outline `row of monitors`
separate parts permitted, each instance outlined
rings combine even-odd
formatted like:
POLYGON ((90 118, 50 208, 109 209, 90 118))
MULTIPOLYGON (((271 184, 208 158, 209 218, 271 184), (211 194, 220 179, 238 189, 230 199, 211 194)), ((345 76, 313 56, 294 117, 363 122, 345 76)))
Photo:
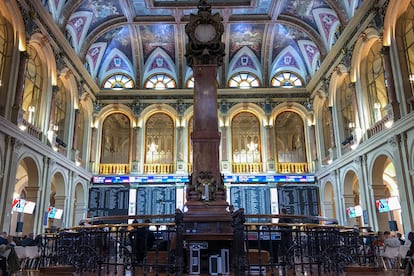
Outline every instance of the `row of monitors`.
MULTIPOLYGON (((377 209, 380 213, 392 211, 401 209, 401 206, 398 197, 387 197, 389 198, 385 198, 376 200, 376 207, 377 209)), ((362 207, 359 205, 355 206, 346 208, 346 213, 349 218, 354 218, 362 216, 363 212, 362 207)))

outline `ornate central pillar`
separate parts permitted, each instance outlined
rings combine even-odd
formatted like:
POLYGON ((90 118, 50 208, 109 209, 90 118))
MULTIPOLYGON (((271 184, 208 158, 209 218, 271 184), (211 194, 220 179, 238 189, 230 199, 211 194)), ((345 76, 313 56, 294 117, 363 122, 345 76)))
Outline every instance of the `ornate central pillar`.
POLYGON ((220 134, 218 129, 217 70, 223 61, 224 51, 224 45, 221 40, 224 29, 219 13, 211 15, 211 6, 204 1, 199 1, 197 15, 191 14, 190 21, 186 26, 185 30, 189 38, 189 42, 186 46, 186 57, 188 66, 192 67, 194 78, 194 91, 193 102, 194 108, 192 140, 193 148, 193 170, 187 188, 187 200, 186 204, 187 210, 184 214, 184 221, 192 228, 190 232, 203 233, 220 233, 231 232, 231 216, 228 210, 224 185, 220 171, 219 151, 220 141, 220 134))

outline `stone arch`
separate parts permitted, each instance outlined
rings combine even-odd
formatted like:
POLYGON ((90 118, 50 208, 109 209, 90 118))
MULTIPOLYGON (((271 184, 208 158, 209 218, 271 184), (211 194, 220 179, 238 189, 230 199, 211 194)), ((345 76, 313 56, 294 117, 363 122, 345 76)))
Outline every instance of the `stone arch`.
MULTIPOLYGON (((274 125, 274 132, 276 132, 276 121, 279 115, 285 112, 291 112, 299 116, 299 117, 303 122, 303 137, 296 135, 292 136, 291 146, 289 152, 287 156, 289 160, 286 160, 280 163, 279 156, 279 151, 277 147, 277 143, 281 142, 286 144, 289 140, 282 141, 277 139, 280 137, 285 137, 276 135, 275 142, 275 147, 276 156, 278 160, 278 167, 281 163, 285 163, 284 167, 285 166, 291 167, 295 167, 295 172, 309 172, 309 161, 312 160, 311 153, 310 145, 312 140, 309 126, 313 124, 313 119, 311 114, 307 111, 305 107, 299 104, 295 103, 282 103, 276 107, 273 111, 271 116, 269 120, 269 125, 274 125), (296 158, 298 162, 293 162, 296 158), (299 149, 298 144, 300 147, 299 149)), ((279 173, 281 171, 287 172, 284 168, 278 168, 279 173)))
MULTIPOLYGON (((370 176, 371 178, 371 185, 374 197, 373 200, 383 199, 395 196, 399 198, 398 182, 396 182, 394 165, 390 156, 386 153, 380 153, 372 160, 370 172, 372 172, 370 176)), ((394 210, 387 212, 380 212, 378 208, 377 208, 376 212, 378 224, 378 228, 382 231, 389 230, 389 221, 396 221, 398 229, 402 230, 401 215, 401 210, 394 210)), ((372 202, 373 205, 376 202, 372 202)))
POLYGON ((154 114, 160 112, 162 112, 166 114, 171 117, 173 121, 177 124, 178 116, 177 117, 177 112, 172 106, 165 104, 154 104, 145 108, 141 114, 137 125, 141 127, 145 126, 146 121, 154 114))
POLYGON ((361 65, 365 56, 367 56, 370 49, 375 42, 380 39, 380 35, 377 30, 372 28, 368 28, 362 33, 355 44, 351 64, 350 72, 350 76, 351 82, 355 82, 361 78, 361 65))
POLYGON ((176 160, 176 150, 177 145, 175 144, 176 126, 176 122, 170 114, 159 109, 157 112, 153 112, 145 121, 145 125, 143 129, 144 139, 144 148, 143 152, 144 156, 144 173, 173 173, 173 165, 176 160))
POLYGON ((395 31, 398 18, 406 11, 408 6, 410 2, 409 0, 404 1, 398 0, 391 0, 387 7, 386 16, 385 14, 383 30, 384 28, 383 35, 383 43, 386 47, 387 46, 391 45, 391 42, 395 40, 395 31))
MULTIPOLYGON (((355 207, 356 205, 360 205, 361 200, 360 191, 359 179, 357 174, 354 170, 350 169, 345 173, 343 180, 343 191, 344 203, 344 207, 343 211, 350 207, 355 207)), ((347 217, 347 225, 351 227, 357 225, 362 226, 361 218, 351 218, 347 217)))
POLYGON ((72 225, 75 226, 81 221, 81 219, 85 218, 85 210, 87 210, 87 205, 88 195, 87 197, 88 190, 81 182, 77 182, 74 187, 73 206, 72 221, 72 225))
POLYGON ((54 54, 51 46, 47 41, 44 35, 40 33, 35 33, 31 38, 29 42, 44 59, 45 63, 47 66, 47 75, 51 82, 52 83, 49 84, 53 86, 57 84, 57 80, 58 78, 57 73, 56 62, 54 54))
MULTIPOLYGON (((66 199, 68 195, 67 192, 67 184, 66 186, 67 181, 63 173, 58 170, 56 170, 52 175, 50 183, 51 183, 49 195, 49 207, 53 207, 64 210, 65 213, 70 209, 66 206, 66 199)), ((48 223, 48 227, 51 228, 57 227, 58 228, 63 225, 62 221, 65 219, 62 219, 69 216, 67 214, 63 214, 63 217, 60 219, 49 219, 48 223)))
POLYGON ((23 223, 22 234, 26 234, 34 232, 36 219, 44 214, 40 204, 40 197, 39 193, 41 184, 40 179, 40 175, 39 164, 33 156, 27 154, 22 156, 18 163, 16 173, 13 198, 20 198, 36 203, 33 214, 26 214, 13 212, 10 222, 11 235, 17 235, 16 230, 17 223, 23 223))
POLYGON ((266 121, 267 124, 267 121, 266 116, 262 108, 261 109, 258 105, 251 103, 240 103, 233 106, 228 110, 226 118, 224 122, 223 122, 225 126, 230 126, 232 119, 236 116, 241 112, 245 112, 245 111, 249 112, 253 114, 257 117, 259 121, 261 126, 263 126, 263 122, 266 121))
POLYGON ((337 218, 336 213, 335 189, 335 188, 334 184, 330 181, 328 179, 328 181, 324 183, 322 197, 323 202, 322 203, 322 207, 323 215, 328 218, 337 218))
POLYGON ((0 1, 0 11, 5 17, 8 21, 12 23, 14 31, 14 39, 17 43, 19 51, 26 51, 26 35, 24 21, 20 12, 20 10, 16 2, 17 1, 0 1))

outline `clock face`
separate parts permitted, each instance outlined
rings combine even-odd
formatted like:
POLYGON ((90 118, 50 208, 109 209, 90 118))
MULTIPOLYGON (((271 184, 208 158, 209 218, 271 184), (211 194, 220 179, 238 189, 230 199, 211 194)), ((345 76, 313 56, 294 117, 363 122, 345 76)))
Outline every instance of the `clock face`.
POLYGON ((200 42, 204 43, 209 42, 213 40, 216 34, 216 30, 213 25, 209 24, 201 24, 197 26, 194 31, 195 38, 200 42))

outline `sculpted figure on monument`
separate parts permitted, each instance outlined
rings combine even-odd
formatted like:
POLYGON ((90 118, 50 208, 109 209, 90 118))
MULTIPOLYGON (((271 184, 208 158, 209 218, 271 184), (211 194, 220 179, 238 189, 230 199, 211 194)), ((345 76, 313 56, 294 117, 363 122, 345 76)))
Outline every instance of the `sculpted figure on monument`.
POLYGON ((197 191, 199 191, 202 199, 207 201, 211 200, 215 200, 216 185, 216 181, 214 177, 211 174, 211 172, 207 172, 201 171, 197 179, 197 191))

